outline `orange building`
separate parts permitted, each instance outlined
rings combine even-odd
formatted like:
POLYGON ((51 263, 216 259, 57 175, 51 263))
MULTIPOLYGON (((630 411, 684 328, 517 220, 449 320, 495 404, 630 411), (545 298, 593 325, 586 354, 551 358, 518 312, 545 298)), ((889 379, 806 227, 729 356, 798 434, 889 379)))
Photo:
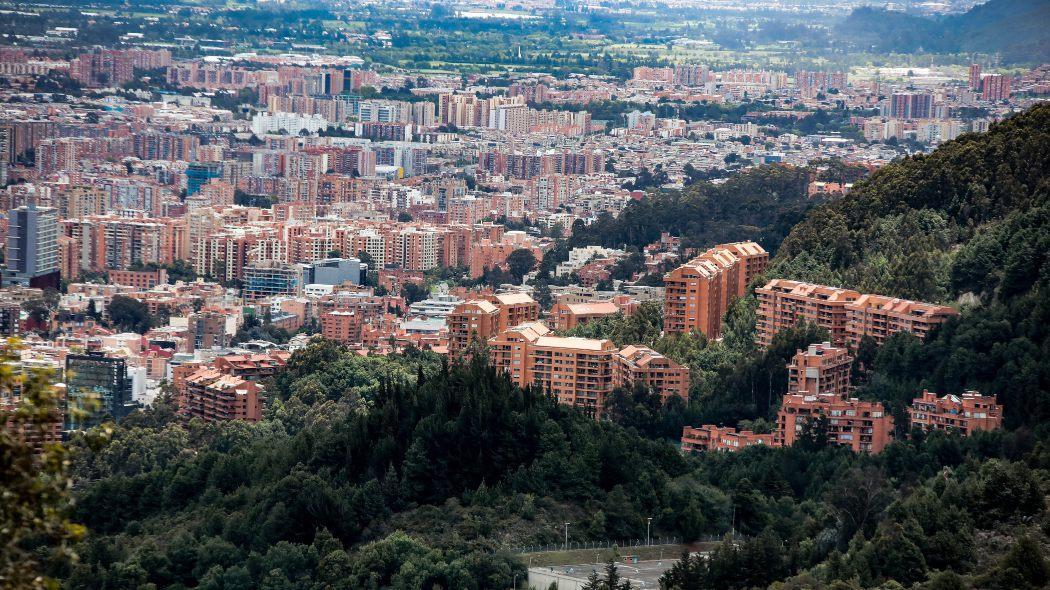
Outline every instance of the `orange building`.
POLYGON ((768 253, 754 242, 742 242, 715 246, 665 275, 664 330, 669 333, 677 333, 698 331, 714 339, 720 335, 722 318, 732 302, 744 294, 749 283, 763 272, 768 262, 768 253))
POLYGON ((360 343, 362 338, 362 317, 355 311, 335 310, 322 313, 320 317, 321 333, 324 338, 345 344, 353 344, 360 343))
POLYGON ((265 353, 259 354, 240 354, 217 357, 214 362, 214 367, 222 373, 235 376, 246 380, 256 382, 273 375, 286 366, 292 353, 282 350, 276 350, 265 353))
POLYGON ((789 375, 788 392, 807 395, 832 395, 844 399, 848 397, 850 386, 850 378, 853 359, 845 348, 832 347, 830 343, 826 342, 821 344, 812 344, 804 351, 799 349, 787 367, 789 375))
POLYGON ((746 430, 738 432, 735 428, 709 425, 698 427, 684 426, 681 441, 681 448, 682 452, 713 451, 737 451, 748 446, 761 445, 771 446, 773 441, 773 434, 757 434, 752 431, 746 430))
POLYGON ((854 399, 842 399, 833 395, 814 395, 786 394, 783 399, 774 434, 773 444, 779 446, 791 446, 798 440, 807 422, 820 416, 826 417, 828 421, 828 440, 830 444, 849 448, 855 452, 879 453, 892 441, 894 424, 892 416, 887 413, 881 403, 861 401, 854 399))
POLYGON ((950 307, 875 295, 864 294, 851 290, 781 279, 774 279, 756 291, 759 304, 757 312, 757 344, 768 347, 776 333, 804 321, 815 324, 828 330, 833 345, 857 347, 864 336, 871 336, 880 344, 888 337, 899 332, 911 332, 924 339, 933 328, 959 313, 950 307))
POLYGON ((523 387, 531 385, 552 393, 560 403, 578 408, 590 415, 600 417, 607 397, 616 387, 629 386, 633 383, 643 383, 661 395, 665 401, 672 396, 688 397, 689 370, 652 350, 641 346, 629 346, 619 351, 610 340, 551 336, 549 328, 537 321, 513 327, 489 339, 490 363, 499 370, 506 372, 516 384, 523 387))
POLYGON ((936 393, 924 390, 920 398, 915 398, 908 410, 912 427, 920 427, 926 430, 951 430, 967 436, 976 431, 1000 429, 1002 423, 1002 406, 997 404, 994 396, 985 396, 973 391, 964 392, 961 396, 949 395, 938 398, 936 393))
POLYGON ((688 402, 690 382, 690 371, 688 367, 677 363, 650 348, 638 345, 628 345, 614 355, 614 385, 626 387, 636 383, 642 383, 661 396, 662 402, 666 403, 671 397, 678 397, 688 402))
POLYGON ((538 321, 540 310, 539 304, 526 293, 505 293, 485 296, 485 299, 497 306, 500 310, 499 331, 524 323, 538 321))
POLYGON ((257 384, 232 375, 227 375, 214 368, 202 368, 185 378, 185 390, 179 405, 179 413, 187 419, 198 418, 211 422, 234 420, 242 420, 256 422, 262 419, 262 404, 261 387, 257 384))
POLYGON ((537 387, 555 396, 559 403, 575 407, 592 416, 600 416, 606 398, 613 388, 613 358, 616 348, 612 341, 580 338, 568 338, 549 336, 550 330, 541 323, 533 322, 514 327, 489 340, 490 362, 499 370, 506 372, 517 385, 537 387))
POLYGON ((448 348, 450 353, 457 353, 465 349, 472 340, 486 341, 499 332, 500 310, 497 306, 487 300, 470 300, 460 304, 450 313, 446 317, 446 321, 449 331, 448 348))
POLYGON ((555 304, 550 311, 556 330, 564 331, 572 329, 579 325, 584 325, 596 319, 612 316, 621 312, 620 308, 612 301, 595 301, 583 303, 568 303, 560 302, 555 304))
POLYGON ((870 336, 880 345, 890 336, 899 332, 910 332, 924 340, 934 328, 950 318, 958 315, 957 311, 951 307, 882 296, 866 294, 846 306, 848 317, 848 345, 855 349, 864 336, 870 336))
POLYGON ((108 270, 108 281, 110 284, 130 286, 139 289, 147 290, 159 285, 167 283, 167 271, 163 268, 153 271, 108 270))
POLYGON ((813 323, 829 331, 833 346, 844 346, 847 341, 848 314, 844 306, 859 298, 861 294, 855 291, 781 279, 774 279, 756 290, 758 304, 756 326, 757 330, 756 341, 760 346, 767 347, 772 343, 773 337, 779 331, 793 327, 802 322, 813 323))

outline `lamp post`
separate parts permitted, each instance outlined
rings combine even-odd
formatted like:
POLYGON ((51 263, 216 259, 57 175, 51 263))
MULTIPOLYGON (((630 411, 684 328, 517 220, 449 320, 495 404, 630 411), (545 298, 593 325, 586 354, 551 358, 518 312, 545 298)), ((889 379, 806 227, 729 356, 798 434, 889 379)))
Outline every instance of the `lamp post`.
POLYGON ((570 524, 569 522, 565 522, 564 525, 565 548, 567 551, 568 547, 568 528, 570 524))
POLYGON ((513 576, 513 581, 512 590, 516 590, 517 588, 517 581, 518 575, 516 572, 513 576))
POLYGON ((650 531, 652 518, 648 516, 647 521, 647 535, 646 533, 647 546, 651 546, 650 539, 650 531))

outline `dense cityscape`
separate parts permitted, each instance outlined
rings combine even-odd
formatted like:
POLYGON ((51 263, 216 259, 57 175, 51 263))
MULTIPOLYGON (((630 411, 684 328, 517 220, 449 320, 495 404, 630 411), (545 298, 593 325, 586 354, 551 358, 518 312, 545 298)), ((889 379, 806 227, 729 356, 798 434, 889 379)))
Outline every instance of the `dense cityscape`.
POLYGON ((668 2, 230 2, 0 2, 0 332, 7 339, 0 381, 0 489, 4 491, 0 584, 4 588, 266 589, 414 588, 658 589, 1023 589, 1050 585, 1050 183, 1050 5, 1034 0, 863 3, 678 1, 668 2))

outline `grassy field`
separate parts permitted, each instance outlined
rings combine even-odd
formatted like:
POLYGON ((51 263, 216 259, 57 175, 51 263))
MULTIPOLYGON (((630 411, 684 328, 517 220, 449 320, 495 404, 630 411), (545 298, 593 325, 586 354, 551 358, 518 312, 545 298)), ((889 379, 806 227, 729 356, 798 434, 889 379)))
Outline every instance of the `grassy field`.
POLYGON ((520 562, 527 566, 551 566, 592 563, 598 562, 605 563, 611 558, 619 560, 625 556, 637 556, 639 560, 673 559, 677 560, 683 552, 709 551, 719 543, 713 542, 705 542, 686 545, 656 545, 645 547, 634 547, 594 549, 586 549, 524 553, 517 556, 520 562))

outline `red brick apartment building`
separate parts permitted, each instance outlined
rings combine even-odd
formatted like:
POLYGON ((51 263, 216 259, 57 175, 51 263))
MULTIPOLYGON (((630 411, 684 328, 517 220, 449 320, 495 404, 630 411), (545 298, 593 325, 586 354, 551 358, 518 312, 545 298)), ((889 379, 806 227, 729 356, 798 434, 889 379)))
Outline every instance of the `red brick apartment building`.
POLYGON ((828 342, 818 344, 812 344, 804 351, 799 349, 788 366, 788 392, 806 395, 833 395, 843 399, 847 398, 850 390, 850 378, 853 359, 845 348, 834 347, 828 342))
POLYGON ((935 393, 924 390, 920 397, 914 399, 908 411, 912 427, 917 426, 926 430, 951 430, 967 436, 976 431, 999 429, 1002 424, 1002 406, 997 404, 994 396, 985 396, 973 391, 964 392, 961 396, 951 395, 940 397, 935 393))
POLYGON ((325 312, 320 315, 321 333, 324 338, 345 344, 353 344, 361 342, 362 338, 363 319, 361 314, 356 310, 334 310, 325 312))
POLYGON ((580 303, 568 303, 560 302, 555 304, 550 311, 550 315, 554 323, 556 330, 565 331, 570 330, 579 325, 584 325, 596 319, 615 315, 622 310, 612 301, 595 301, 580 303))
POLYGON ((185 389, 179 402, 179 412, 185 419, 200 418, 208 422, 239 420, 254 422, 261 420, 263 401, 260 385, 236 376, 225 374, 214 368, 201 368, 184 379, 185 389))
POLYGON ((464 350, 472 340, 486 341, 499 332, 500 310, 497 306, 487 300, 470 300, 460 304, 450 313, 446 317, 446 323, 449 329, 448 348, 450 353, 455 353, 464 350))
POLYGON ((710 425, 696 427, 684 426, 681 441, 681 450, 685 452, 708 451, 726 451, 731 452, 740 450, 749 446, 760 445, 773 445, 773 434, 757 434, 752 431, 746 430, 738 432, 735 428, 710 425))
POLYGON ((814 323, 828 330, 833 344, 841 347, 847 342, 847 314, 845 306, 860 297, 860 292, 782 279, 774 279, 756 290, 758 304, 756 326, 757 330, 756 341, 760 346, 767 347, 772 343, 773 337, 779 331, 790 328, 802 322, 814 323))
POLYGON ((512 327, 539 320, 540 305, 527 294, 517 293, 486 295, 481 298, 466 301, 458 305, 445 317, 449 332, 449 353, 461 352, 473 339, 484 341, 512 327))
POLYGON ((712 338, 720 336, 722 317, 733 302, 744 294, 749 283, 764 271, 769 259, 768 253, 754 242, 740 242, 715 246, 665 275, 664 330, 669 333, 698 331, 712 338))
POLYGON ((221 356, 215 359, 214 367, 222 373, 235 376, 250 381, 257 382, 267 377, 272 376, 287 365, 292 353, 282 350, 275 350, 266 353, 258 354, 242 354, 221 356))
POLYGON ((109 270, 107 274, 109 284, 130 286, 138 289, 147 290, 159 285, 167 283, 167 272, 164 268, 152 271, 109 270))
POLYGON ((857 291, 782 279, 775 279, 755 290, 758 300, 756 342, 762 346, 769 346, 777 332, 794 326, 803 321, 815 324, 829 330, 832 345, 857 347, 864 336, 871 336, 880 344, 888 337, 899 332, 911 332, 924 339, 936 326, 959 313, 951 307, 876 295, 862 294, 857 291))
POLYGON ((842 399, 833 395, 815 396, 811 395, 789 394, 784 396, 774 432, 773 444, 777 446, 792 446, 800 436, 807 421, 823 416, 828 419, 830 444, 847 447, 855 452, 880 453, 892 440, 894 424, 892 416, 887 413, 881 403, 861 401, 855 399, 842 399))
POLYGON ((847 306, 848 322, 847 344, 855 350, 864 336, 870 336, 880 345, 890 336, 899 332, 910 332, 923 339, 936 327, 951 317, 957 316, 958 312, 951 307, 882 296, 865 294, 847 306))
POLYGON ((623 386, 634 383, 643 383, 661 395, 662 402, 666 403, 671 397, 677 397, 688 401, 690 382, 690 371, 688 367, 678 364, 667 357, 647 347, 630 345, 618 351, 614 356, 614 383, 623 386))
POLYGON ((552 393, 560 403, 578 408, 590 415, 600 418, 606 398, 614 388, 638 382, 644 383, 665 398, 675 395, 688 396, 689 369, 645 347, 629 346, 620 351, 610 340, 551 336, 549 328, 540 322, 530 322, 513 327, 489 339, 489 358, 493 366, 509 375, 516 384, 523 387, 531 385, 552 393))

